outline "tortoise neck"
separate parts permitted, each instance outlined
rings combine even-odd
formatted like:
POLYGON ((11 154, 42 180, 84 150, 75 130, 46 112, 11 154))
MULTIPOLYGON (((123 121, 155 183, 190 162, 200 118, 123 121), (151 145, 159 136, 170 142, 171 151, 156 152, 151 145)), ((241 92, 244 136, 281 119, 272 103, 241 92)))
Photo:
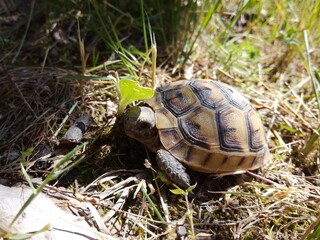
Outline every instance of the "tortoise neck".
POLYGON ((161 144, 159 136, 159 134, 155 134, 157 135, 152 138, 145 139, 141 142, 146 145, 150 151, 155 152, 160 148, 161 144))

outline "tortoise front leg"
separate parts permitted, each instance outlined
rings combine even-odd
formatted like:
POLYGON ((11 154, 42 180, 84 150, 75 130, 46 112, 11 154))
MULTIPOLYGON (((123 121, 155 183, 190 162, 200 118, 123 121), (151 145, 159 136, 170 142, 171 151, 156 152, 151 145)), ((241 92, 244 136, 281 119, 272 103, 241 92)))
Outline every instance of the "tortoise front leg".
POLYGON ((190 178, 186 171, 186 168, 173 156, 166 150, 162 149, 159 149, 156 153, 156 157, 157 163, 160 169, 164 171, 169 177, 172 182, 183 188, 188 188, 190 185, 190 178))

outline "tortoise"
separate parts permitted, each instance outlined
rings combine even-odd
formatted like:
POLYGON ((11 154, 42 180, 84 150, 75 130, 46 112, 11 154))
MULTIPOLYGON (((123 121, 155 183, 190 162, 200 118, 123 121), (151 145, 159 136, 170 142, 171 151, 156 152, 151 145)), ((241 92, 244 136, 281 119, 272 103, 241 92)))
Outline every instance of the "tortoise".
POLYGON ((124 130, 126 134, 144 144, 152 151, 156 153, 156 160, 159 168, 165 172, 174 183, 183 188, 190 187, 190 178, 186 171, 185 166, 195 171, 222 175, 237 174, 259 168, 267 162, 269 157, 269 151, 266 140, 265 132, 259 115, 248 100, 240 92, 226 84, 213 80, 180 80, 157 88, 153 97, 144 101, 145 105, 130 107, 124 114, 124 130))

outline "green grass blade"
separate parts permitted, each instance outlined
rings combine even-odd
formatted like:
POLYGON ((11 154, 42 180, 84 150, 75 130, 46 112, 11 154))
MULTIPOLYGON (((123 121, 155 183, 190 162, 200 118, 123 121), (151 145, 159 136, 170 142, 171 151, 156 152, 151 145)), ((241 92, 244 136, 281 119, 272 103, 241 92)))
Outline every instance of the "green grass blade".
POLYGON ((145 17, 144 2, 143 0, 140 0, 141 15, 142 19, 142 27, 144 39, 145 49, 145 51, 148 51, 149 47, 148 46, 147 33, 145 21, 145 17))
POLYGON ((142 192, 145 197, 151 206, 159 220, 163 222, 165 221, 163 217, 162 216, 154 203, 147 193, 144 187, 142 185, 141 190, 142 192))
MULTIPOLYGON (((318 119, 320 119, 320 106, 319 87, 319 83, 318 83, 314 74, 313 68, 311 63, 308 39, 307 31, 305 29, 303 33, 304 34, 304 38, 306 50, 306 55, 308 66, 308 71, 311 79, 313 90, 315 96, 317 101, 318 111, 318 119)), ((320 135, 320 124, 318 127, 307 141, 304 147, 301 152, 302 156, 307 156, 316 146, 315 142, 319 139, 320 135)))
POLYGON ((11 227, 29 205, 38 195, 50 181, 54 179, 58 176, 56 173, 57 170, 68 161, 71 159, 76 152, 84 147, 87 143, 82 143, 82 144, 78 146, 65 155, 63 159, 62 159, 56 164, 52 170, 45 179, 36 190, 36 191, 32 193, 25 203, 21 208, 15 217, 10 224, 11 227))

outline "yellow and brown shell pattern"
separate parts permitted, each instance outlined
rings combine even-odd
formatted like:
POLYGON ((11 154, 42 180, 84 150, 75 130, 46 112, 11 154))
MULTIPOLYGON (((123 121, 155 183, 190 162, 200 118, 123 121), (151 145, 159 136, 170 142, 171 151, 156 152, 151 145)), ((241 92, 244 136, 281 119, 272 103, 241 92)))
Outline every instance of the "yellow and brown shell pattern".
POLYGON ((154 109, 156 119, 157 127, 162 145, 166 149, 176 158, 188 167, 197 171, 210 173, 225 174, 241 173, 247 170, 257 169, 267 162, 269 155, 269 150, 266 141, 265 132, 260 117, 250 103, 240 92, 225 84, 212 80, 184 80, 172 83, 167 86, 158 88, 155 93, 154 97, 145 101, 154 109))

